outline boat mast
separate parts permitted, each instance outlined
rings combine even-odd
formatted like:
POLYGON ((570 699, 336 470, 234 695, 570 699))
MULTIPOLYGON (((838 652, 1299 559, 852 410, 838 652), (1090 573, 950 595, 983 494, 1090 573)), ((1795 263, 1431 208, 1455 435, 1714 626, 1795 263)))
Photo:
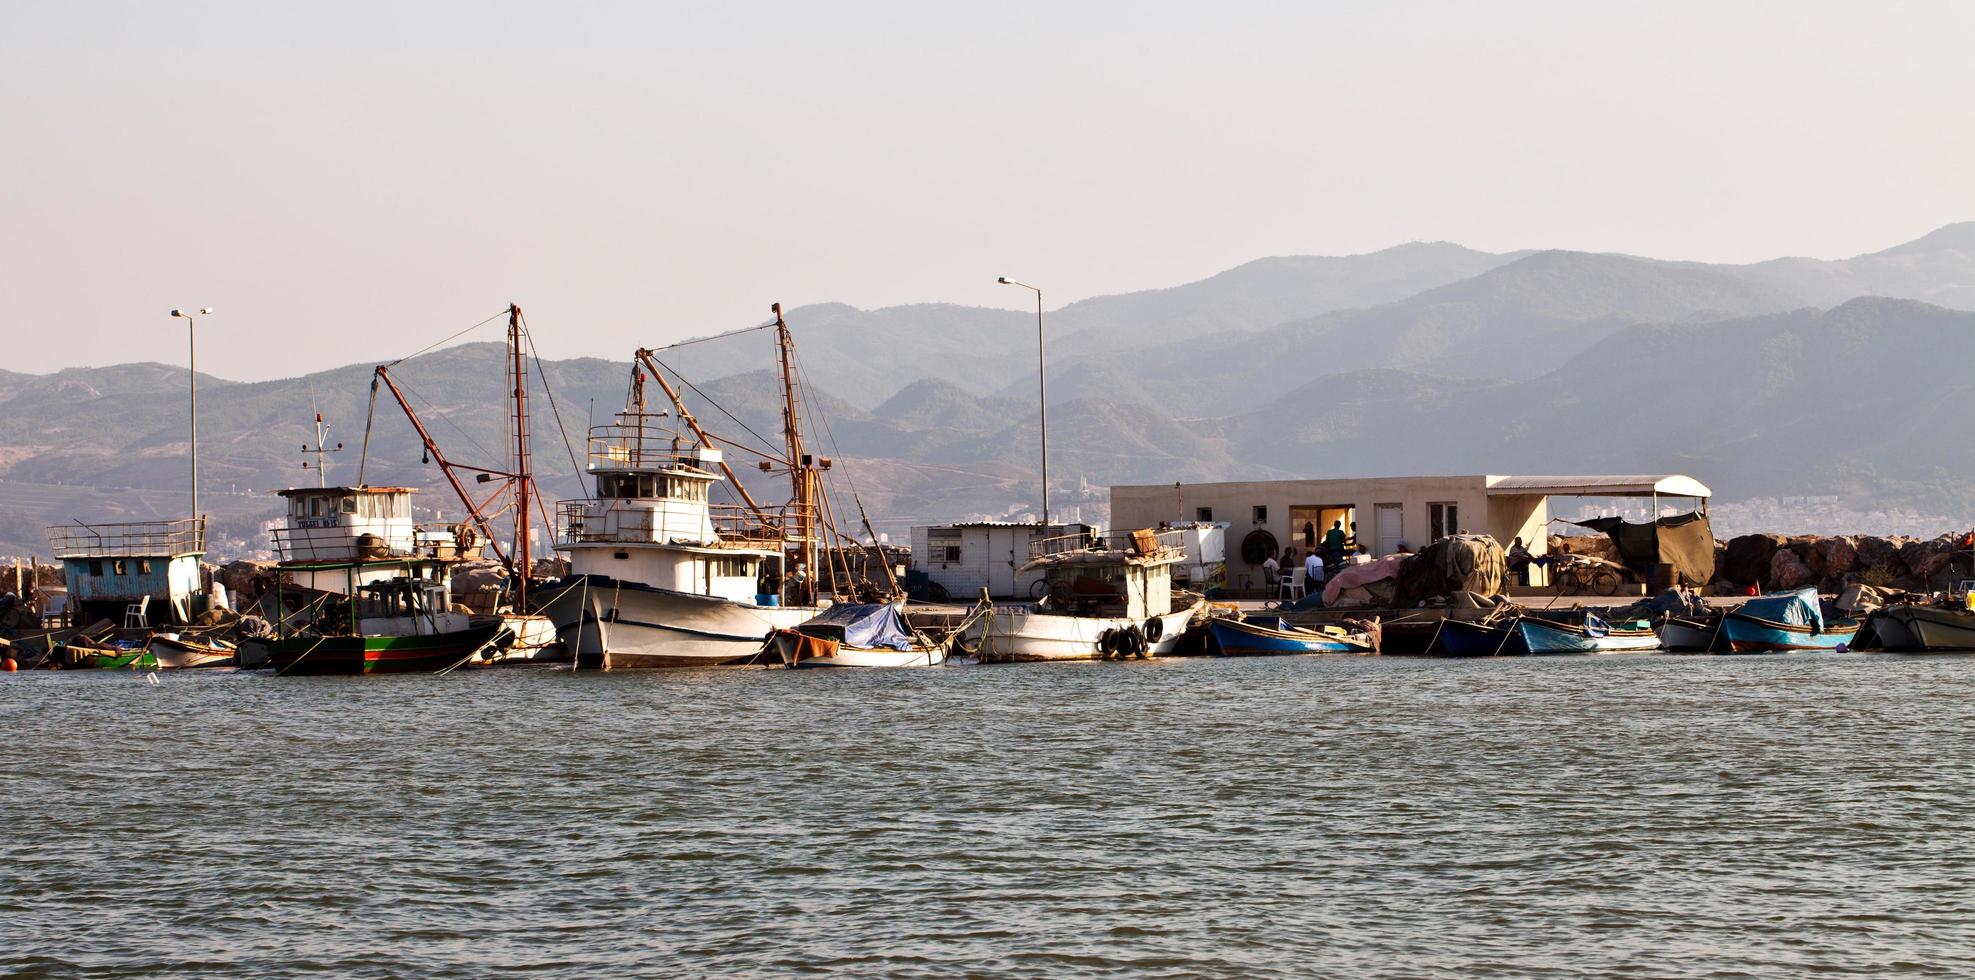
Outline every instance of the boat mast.
POLYGON ((438 465, 457 496, 468 511, 468 519, 476 527, 500 560, 505 564, 509 563, 507 554, 494 534, 484 512, 484 504, 477 503, 454 471, 458 469, 494 477, 504 477, 510 475, 495 470, 456 463, 446 457, 402 392, 388 374, 389 365, 380 365, 374 371, 373 398, 377 384, 381 382, 392 395, 420 438, 426 455, 438 465))
POLYGON ((513 429, 515 441, 513 479, 515 490, 515 506, 513 555, 514 608, 518 611, 526 609, 527 585, 532 568, 530 536, 530 492, 532 484, 528 425, 526 360, 521 334, 521 312, 518 305, 511 303, 509 309, 508 343, 511 366, 513 429))
POLYGON ((778 366, 783 392, 783 416, 785 445, 790 468, 796 523, 797 541, 813 592, 821 587, 815 558, 816 544, 816 475, 810 458, 805 455, 800 428, 801 410, 798 385, 793 365, 792 339, 779 302, 770 305, 775 318, 778 366))
MULTIPOLYGON (((719 440, 707 433, 676 391, 666 380, 652 350, 642 348, 636 351, 635 359, 642 364, 666 395, 679 419, 702 445, 710 447, 717 441, 733 445, 725 440, 719 440)), ((731 467, 723 458, 718 466, 731 487, 758 520, 768 523, 770 519, 747 490, 731 467)), ((642 388, 639 380, 639 413, 641 421, 643 414, 642 388)))

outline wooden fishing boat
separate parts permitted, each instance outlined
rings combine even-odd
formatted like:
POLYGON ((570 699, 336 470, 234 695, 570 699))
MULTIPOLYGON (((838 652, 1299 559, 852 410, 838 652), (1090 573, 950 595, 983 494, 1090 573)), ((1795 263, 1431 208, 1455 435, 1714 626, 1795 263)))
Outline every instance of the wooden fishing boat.
POLYGON ((973 617, 939 640, 909 627, 902 614, 901 603, 839 603, 793 629, 778 630, 770 636, 762 652, 766 660, 794 668, 935 666, 945 663, 973 617))
POLYGON ((1442 620, 1429 652, 1440 656, 1461 657, 1522 656, 1530 653, 1519 630, 1514 629, 1514 619, 1493 623, 1478 622, 1448 618, 1442 620))
POLYGON ((1847 649, 1859 630, 1859 624, 1848 620, 1825 622, 1820 599, 1814 588, 1757 597, 1724 614, 1721 627, 1722 641, 1731 653, 1760 653, 1805 650, 1847 649))
POLYGON ((160 669, 184 669, 221 666, 236 665, 236 650, 233 645, 217 639, 195 639, 179 633, 157 633, 148 638, 147 647, 160 669))
POLYGON ((1587 614, 1581 623, 1565 623, 1526 615, 1515 622, 1516 626, 1530 655, 1558 655, 1648 652, 1660 648, 1660 637, 1646 623, 1637 621, 1611 624, 1594 615, 1587 614))
POLYGON ((75 669, 133 669, 148 670, 157 668, 157 661, 144 644, 96 643, 80 640, 72 640, 58 648, 55 662, 66 668, 75 669))
POLYGON ((383 673, 428 673, 442 671, 494 655, 505 630, 498 622, 460 630, 416 635, 323 636, 293 635, 277 640, 264 640, 267 664, 283 675, 349 675, 383 673))
POLYGON ((983 663, 1127 659, 1166 655, 1177 647, 1194 617, 1205 609, 1205 601, 1172 592, 1170 568, 1185 557, 1181 532, 1143 530, 1102 535, 1077 534, 1039 540, 1031 545, 1031 561, 1020 569, 1043 568, 1048 595, 1037 603, 992 609, 986 617, 979 656, 983 663))
POLYGON ((1351 632, 1338 627, 1296 627, 1275 618, 1272 625, 1227 618, 1216 618, 1208 621, 1209 651, 1217 657, 1324 654, 1367 654, 1375 652, 1375 645, 1368 634, 1351 632))
POLYGON ((1922 652, 1975 652, 1975 612, 1962 608, 1904 603, 1885 607, 1874 612, 1869 621, 1877 637, 1879 648, 1891 651, 1922 652))
POLYGON ((1720 633, 1720 619, 1705 621, 1679 617, 1669 617, 1662 622, 1659 631, 1661 646, 1669 651, 1692 653, 1713 652, 1718 644, 1720 633))

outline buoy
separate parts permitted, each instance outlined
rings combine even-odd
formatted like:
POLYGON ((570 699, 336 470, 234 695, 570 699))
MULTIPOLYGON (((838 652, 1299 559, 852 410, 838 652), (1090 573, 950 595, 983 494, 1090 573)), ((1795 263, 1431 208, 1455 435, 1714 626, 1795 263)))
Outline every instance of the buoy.
POLYGON ((14 672, 18 670, 18 665, 14 659, 10 657, 0 658, 0 672, 14 672))

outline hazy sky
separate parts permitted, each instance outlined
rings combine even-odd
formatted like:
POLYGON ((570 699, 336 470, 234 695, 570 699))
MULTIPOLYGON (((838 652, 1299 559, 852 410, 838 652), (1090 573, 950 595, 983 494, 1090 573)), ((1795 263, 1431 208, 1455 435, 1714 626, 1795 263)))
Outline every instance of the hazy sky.
POLYGON ((1020 308, 1026 296, 992 283, 1002 273, 1044 284, 1052 302, 1178 283, 1264 255, 1365 252, 1408 240, 1451 240, 1479 248, 1564 247, 1735 262, 1790 254, 1837 258, 1888 246, 1975 214, 1975 123, 1968 58, 1975 5, 1914 3, 733 3, 0 3, 0 284, 8 297, 3 368, 30 371, 129 360, 183 361, 183 328, 169 307, 212 304, 220 312, 201 324, 201 368, 247 380, 404 353, 519 301, 546 356, 626 356, 633 347, 757 322, 770 302, 842 301, 866 307, 934 300, 1020 308))

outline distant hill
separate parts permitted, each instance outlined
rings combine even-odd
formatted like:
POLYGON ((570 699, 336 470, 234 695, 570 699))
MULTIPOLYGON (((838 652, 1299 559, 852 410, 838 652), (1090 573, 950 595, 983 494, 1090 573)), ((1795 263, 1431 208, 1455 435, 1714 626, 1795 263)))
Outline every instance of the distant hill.
MULTIPOLYGON (((1793 259, 1731 267, 1562 251, 1490 255, 1443 244, 1410 245, 1358 257, 1265 259, 1182 287, 1087 300, 1051 314, 1051 504, 1098 520, 1109 483, 1438 472, 1692 472, 1728 496, 1845 495, 1880 506, 1916 501, 1930 513, 1975 505, 1975 469, 1965 452, 1975 314, 1913 300, 1914 295, 1975 301, 1975 224, 1950 226, 1909 244, 1835 263, 1793 259), (1905 299, 1846 294, 1867 285, 1903 292, 1905 299)), ((829 304, 793 310, 811 451, 837 458, 831 478, 841 492, 855 486, 877 528, 899 537, 912 522, 1034 515, 1040 494, 1032 316, 930 303, 869 312, 829 304)), ((0 553, 44 551, 43 524, 177 516, 187 501, 185 374, 169 364, 128 364, 37 375, 0 374, 0 553)), ((261 547, 277 487, 315 482, 301 467, 315 409, 333 424, 332 481, 356 479, 373 367, 359 364, 255 384, 200 377, 203 502, 215 519, 216 553, 261 547)), ((500 344, 476 342, 403 361, 391 371, 446 452, 459 461, 501 467, 507 451, 500 344)), ((757 331, 659 353, 689 380, 687 403, 712 431, 774 453, 782 440, 771 334, 757 331)), ((535 464, 550 495, 586 494, 557 425, 580 456, 584 429, 623 406, 630 372, 627 359, 548 361, 535 400, 535 464)), ((369 436, 368 481, 419 486, 424 516, 461 514, 392 399, 381 393, 369 436)), ((768 500, 786 496, 780 478, 731 453, 741 478, 768 500)), ((657 385, 647 386, 648 406, 666 407, 657 385)))

